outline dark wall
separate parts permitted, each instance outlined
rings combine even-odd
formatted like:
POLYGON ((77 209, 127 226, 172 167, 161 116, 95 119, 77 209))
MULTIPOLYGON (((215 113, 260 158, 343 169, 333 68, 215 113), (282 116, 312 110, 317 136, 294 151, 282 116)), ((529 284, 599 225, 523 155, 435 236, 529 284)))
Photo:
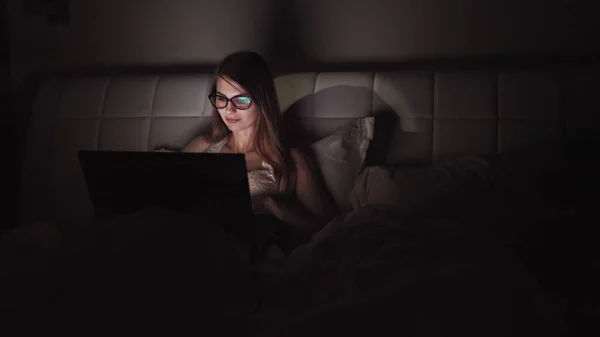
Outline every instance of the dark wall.
POLYGON ((28 12, 23 10, 23 0, 6 0, 8 4, 13 58, 12 77, 16 82, 37 71, 54 68, 102 65, 159 65, 215 63, 228 53, 238 49, 252 49, 268 55, 271 62, 294 63, 309 60, 328 63, 351 62, 386 62, 427 58, 493 55, 517 55, 600 52, 596 31, 600 24, 592 1, 576 0, 355 0, 186 0, 151 1, 129 0, 70 0, 68 23, 57 22, 39 11, 28 12))
POLYGON ((0 124, 2 127, 1 133, 3 141, 2 144, 5 157, 2 161, 7 166, 2 168, 12 170, 10 175, 1 175, 2 179, 2 184, 0 199, 9 200, 9 203, 2 203, 2 211, 0 219, 0 232, 8 228, 13 227, 13 215, 16 221, 16 196, 17 188, 15 176, 17 176, 18 168, 16 133, 16 120, 13 113, 10 108, 10 59, 8 35, 8 29, 6 9, 6 1, 0 1, 0 75, 1 79, 0 84, 0 110, 2 121, 0 124))

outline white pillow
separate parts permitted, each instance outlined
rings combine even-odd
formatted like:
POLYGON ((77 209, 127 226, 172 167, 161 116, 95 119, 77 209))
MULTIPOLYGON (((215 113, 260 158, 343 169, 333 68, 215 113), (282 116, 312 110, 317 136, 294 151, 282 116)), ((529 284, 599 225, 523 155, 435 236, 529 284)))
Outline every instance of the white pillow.
POLYGON ((347 211, 352 208, 348 199, 357 178, 364 166, 365 157, 370 144, 373 138, 375 119, 374 117, 366 117, 364 118, 358 118, 338 129, 329 135, 315 142, 311 145, 318 166, 320 170, 327 189, 333 198, 340 211, 347 211))

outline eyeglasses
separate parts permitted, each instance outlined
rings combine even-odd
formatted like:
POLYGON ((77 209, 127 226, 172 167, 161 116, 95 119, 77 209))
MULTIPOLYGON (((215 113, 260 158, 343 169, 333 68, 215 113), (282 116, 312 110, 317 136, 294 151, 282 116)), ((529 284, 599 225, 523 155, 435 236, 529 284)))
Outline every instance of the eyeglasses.
POLYGON ((214 107, 218 109, 222 109, 226 107, 230 101, 236 109, 241 110, 245 110, 250 108, 252 104, 252 98, 246 95, 237 95, 230 98, 224 96, 219 94, 212 94, 208 96, 211 103, 214 107))

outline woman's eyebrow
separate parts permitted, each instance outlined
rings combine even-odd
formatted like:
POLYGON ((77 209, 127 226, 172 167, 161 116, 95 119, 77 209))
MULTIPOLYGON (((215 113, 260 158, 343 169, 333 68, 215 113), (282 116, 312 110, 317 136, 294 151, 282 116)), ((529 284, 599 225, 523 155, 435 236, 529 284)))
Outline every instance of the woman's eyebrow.
MULTIPOLYGON (((240 93, 230 96, 232 97, 239 96, 248 96, 248 94, 244 92, 240 93)), ((228 96, 217 90, 215 93, 218 95, 224 96, 228 98, 229 98, 228 96)))

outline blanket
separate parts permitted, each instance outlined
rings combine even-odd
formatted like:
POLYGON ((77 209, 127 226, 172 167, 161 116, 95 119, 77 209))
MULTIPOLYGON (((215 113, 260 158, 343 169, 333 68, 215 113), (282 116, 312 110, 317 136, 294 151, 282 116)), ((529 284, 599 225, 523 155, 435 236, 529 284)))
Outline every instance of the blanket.
POLYGON ((266 336, 400 335, 405 336, 529 336, 533 335, 560 336, 562 327, 555 307, 533 278, 504 246, 484 232, 473 231, 470 227, 442 219, 411 218, 404 215, 399 209, 386 205, 372 205, 358 209, 336 219, 304 246, 297 248, 287 260, 279 262, 278 268, 265 269, 266 290, 261 312, 256 315, 257 335, 266 336))
POLYGON ((275 258, 265 257, 258 265, 252 264, 243 247, 224 232, 203 223, 204 219, 170 212, 148 212, 120 218, 110 223, 88 224, 75 233, 58 238, 57 242, 24 252, 8 249, 3 253, 2 268, 1 311, 5 329, 11 328, 15 335, 55 332, 68 335, 142 334, 147 333, 177 336, 200 334, 250 336, 330 336, 334 335, 483 336, 558 335, 562 326, 553 307, 535 281, 507 251, 491 238, 452 221, 407 217, 388 205, 371 205, 344 214, 334 220, 307 243, 297 248, 288 256, 275 258))
MULTIPOLYGON (((0 312, 4 331, 10 331, 10 336, 45 334, 52 332, 69 335, 103 336, 116 333, 178 335, 177 331, 204 331, 231 325, 231 322, 246 317, 256 309, 258 303, 256 278, 245 247, 230 235, 201 217, 161 210, 149 210, 99 223, 80 223, 53 243, 26 250, 4 246, 1 262, 0 312)), ((26 230, 30 237, 37 237, 45 226, 38 226, 37 235, 33 229, 26 230)), ((12 234, 12 239, 28 236, 12 234)))

